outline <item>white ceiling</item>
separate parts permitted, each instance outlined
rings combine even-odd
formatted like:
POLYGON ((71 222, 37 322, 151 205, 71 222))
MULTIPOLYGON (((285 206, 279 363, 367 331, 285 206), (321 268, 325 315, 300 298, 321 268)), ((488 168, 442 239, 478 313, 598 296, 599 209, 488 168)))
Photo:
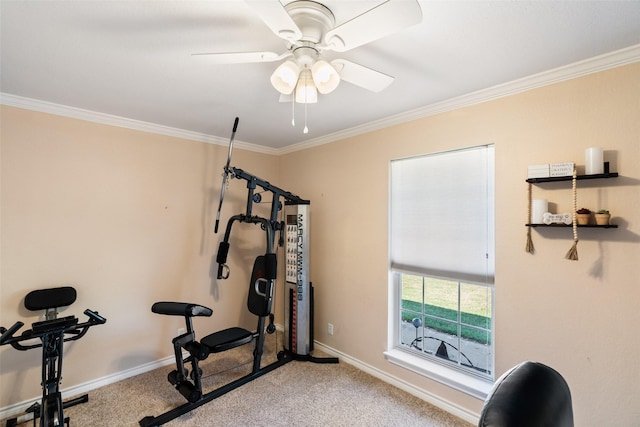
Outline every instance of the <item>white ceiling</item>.
MULTIPOLYGON (((197 52, 264 51, 284 52, 287 43, 273 34, 250 6, 242 1, 61 1, 1 0, 1 74, 0 89, 2 93, 229 139, 234 116, 241 118, 236 140, 277 149, 340 132, 446 100, 627 47, 640 44, 640 1, 420 1, 424 22, 401 32, 343 53, 326 52, 326 60, 341 57, 396 77, 394 82, 381 93, 372 93, 343 81, 333 94, 321 95, 318 103, 308 106, 309 134, 302 133, 304 107, 296 105, 296 127, 291 126, 291 104, 278 102, 279 96, 268 80, 279 62, 251 64, 217 65, 203 57, 190 55, 197 52)), ((323 3, 332 10, 339 24, 377 5, 380 1, 327 1, 323 3)))

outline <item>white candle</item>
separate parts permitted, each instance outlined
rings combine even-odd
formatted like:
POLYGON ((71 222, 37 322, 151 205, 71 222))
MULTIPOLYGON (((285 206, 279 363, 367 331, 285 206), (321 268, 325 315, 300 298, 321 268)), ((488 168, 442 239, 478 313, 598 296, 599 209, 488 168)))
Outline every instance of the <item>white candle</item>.
POLYGON ((587 175, 600 174, 604 174, 604 168, 603 149, 599 147, 592 147, 586 149, 585 154, 585 172, 587 175))
POLYGON ((548 201, 545 199, 532 199, 532 223, 537 224, 543 224, 543 217, 544 213, 548 212, 548 201))

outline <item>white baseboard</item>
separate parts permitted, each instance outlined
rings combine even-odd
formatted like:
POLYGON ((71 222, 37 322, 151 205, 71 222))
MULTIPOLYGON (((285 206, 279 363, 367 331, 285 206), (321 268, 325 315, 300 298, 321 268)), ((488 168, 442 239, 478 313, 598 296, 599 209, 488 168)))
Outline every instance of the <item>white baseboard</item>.
MULTIPOLYGON (((148 363, 110 375, 61 390, 65 398, 84 394, 104 386, 118 382, 122 380, 148 372, 161 367, 169 365, 176 362, 174 356, 170 356, 153 362, 148 363)), ((0 409, 0 419, 12 418, 24 414, 27 408, 35 402, 41 402, 42 395, 40 394, 32 398, 0 409)))
MULTIPOLYGON (((385 382, 395 386, 429 403, 466 421, 477 425, 480 415, 471 412, 455 404, 417 387, 350 356, 316 341, 314 341, 315 348, 335 357, 385 382)), ((63 395, 69 397, 83 394, 104 386, 172 364, 176 361, 172 355, 168 357, 94 380, 68 388, 63 390, 63 395)), ((0 409, 0 419, 12 418, 24 413, 29 406, 41 399, 41 395, 26 400, 0 409)))
POLYGON ((377 378, 427 402, 455 416, 475 425, 479 423, 479 415, 472 412, 425 390, 419 388, 385 372, 339 351, 316 341, 314 341, 315 348, 335 357, 377 378))

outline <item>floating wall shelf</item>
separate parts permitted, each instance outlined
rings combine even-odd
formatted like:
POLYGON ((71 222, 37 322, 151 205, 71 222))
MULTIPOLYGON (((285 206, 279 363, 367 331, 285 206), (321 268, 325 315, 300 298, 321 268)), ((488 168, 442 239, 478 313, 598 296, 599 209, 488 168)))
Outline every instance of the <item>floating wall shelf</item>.
MULTIPOLYGON (((562 176, 560 177, 528 178, 525 182, 532 184, 538 184, 552 182, 570 181, 574 178, 571 176, 562 176)), ((609 172, 609 173, 586 175, 577 175, 575 180, 601 179, 614 178, 618 177, 618 172, 609 172)), ((571 228, 572 224, 567 225, 565 224, 547 224, 529 223, 524 225, 528 227, 546 227, 567 228, 571 228)), ((589 224, 587 225, 576 225, 581 228, 616 228, 619 226, 612 224, 603 225, 589 224)))
MULTIPOLYGON (((572 228, 571 224, 567 225, 563 224, 525 224, 526 226, 531 227, 551 227, 568 228, 572 228)), ((582 228, 616 228, 619 226, 613 224, 603 225, 590 224, 586 225, 577 225, 577 227, 582 228)))
MULTIPOLYGON (((562 176, 560 177, 531 178, 526 179, 526 182, 531 183, 544 183, 548 182, 571 181, 573 176, 562 176)), ((613 178, 618 177, 618 172, 610 173, 587 175, 579 175, 575 178, 578 180, 592 179, 613 178)))

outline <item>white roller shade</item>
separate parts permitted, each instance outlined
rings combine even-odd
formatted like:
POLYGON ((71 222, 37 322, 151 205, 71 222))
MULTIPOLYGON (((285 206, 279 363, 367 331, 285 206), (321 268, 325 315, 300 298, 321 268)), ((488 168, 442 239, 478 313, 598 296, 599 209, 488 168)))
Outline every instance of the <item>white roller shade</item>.
POLYGON ((480 284, 494 284, 494 154, 493 145, 391 161, 390 221, 390 262, 393 270, 480 284))

